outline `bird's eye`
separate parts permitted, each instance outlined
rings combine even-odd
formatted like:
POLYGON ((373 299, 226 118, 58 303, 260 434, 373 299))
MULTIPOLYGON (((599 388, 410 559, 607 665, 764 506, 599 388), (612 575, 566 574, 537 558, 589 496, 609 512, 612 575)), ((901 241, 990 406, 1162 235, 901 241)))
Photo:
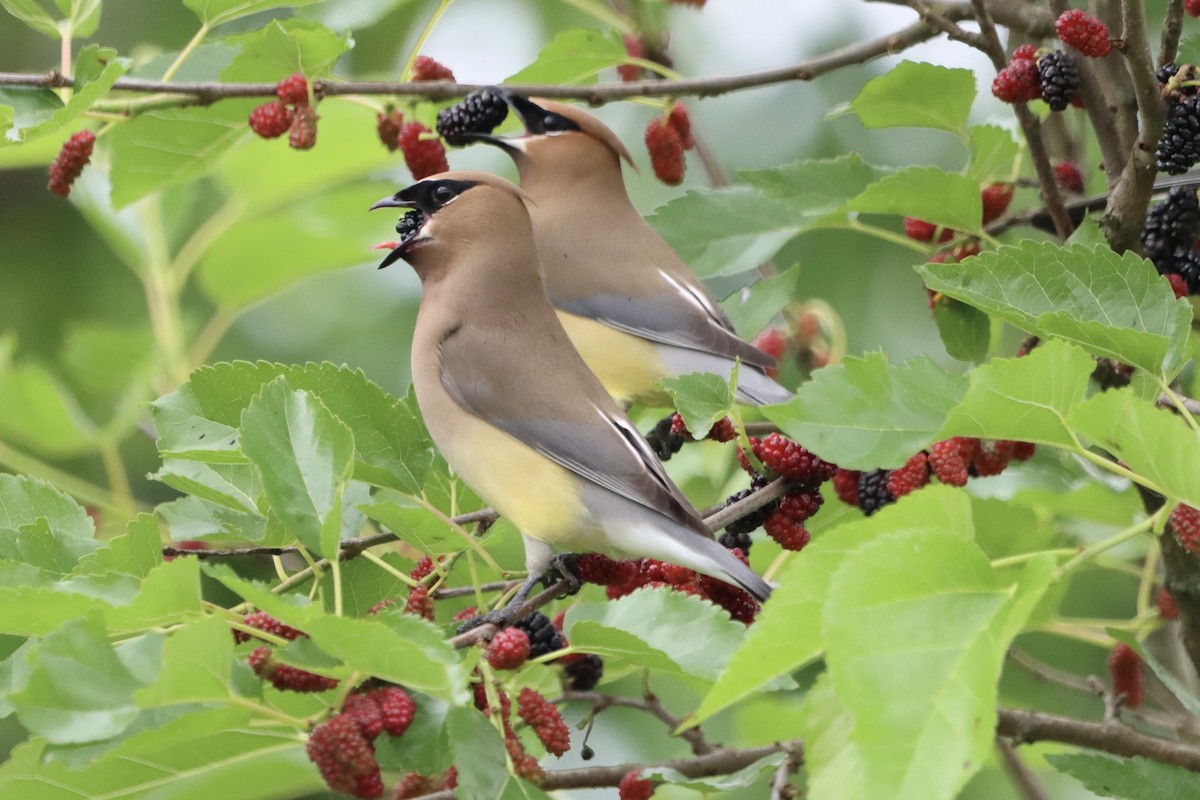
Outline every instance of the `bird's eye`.
POLYGON ((542 127, 545 132, 557 132, 565 130, 565 120, 560 116, 556 114, 547 114, 543 120, 542 127))
POLYGON ((431 195, 434 202, 439 208, 452 200, 456 197, 456 193, 451 187, 444 185, 439 185, 434 188, 431 195))

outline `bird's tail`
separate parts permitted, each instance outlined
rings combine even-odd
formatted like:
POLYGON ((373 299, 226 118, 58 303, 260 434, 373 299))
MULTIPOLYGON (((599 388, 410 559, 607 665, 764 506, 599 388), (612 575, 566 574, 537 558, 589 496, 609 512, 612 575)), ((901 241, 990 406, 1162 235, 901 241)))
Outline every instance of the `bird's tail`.
POLYGON ((772 587, 761 577, 743 563, 726 548, 717 541, 696 537, 696 546, 714 563, 719 573, 699 569, 712 577, 736 584, 761 602, 765 602, 772 594, 772 587))
POLYGON ((757 406, 778 404, 793 399, 794 393, 777 383, 770 377, 754 368, 743 366, 739 375, 737 390, 738 401, 757 406))

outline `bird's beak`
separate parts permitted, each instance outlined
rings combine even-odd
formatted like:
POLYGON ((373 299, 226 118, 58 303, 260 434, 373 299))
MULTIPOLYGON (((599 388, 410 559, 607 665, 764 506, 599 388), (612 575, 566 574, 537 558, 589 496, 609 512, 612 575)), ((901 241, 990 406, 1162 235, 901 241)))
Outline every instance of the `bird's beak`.
POLYGON ((411 208, 415 207, 415 202, 401 199, 398 194, 383 198, 372 205, 369 210, 371 211, 383 208, 411 208))
POLYGON ((508 152, 519 151, 521 149, 518 143, 520 137, 511 139, 490 134, 474 133, 463 134, 462 138, 468 142, 477 143, 483 143, 498 147, 508 152))
POLYGON ((505 92, 505 98, 509 105, 520 118, 526 129, 526 136, 542 132, 533 130, 530 126, 531 120, 535 120, 546 112, 526 97, 505 92))
POLYGON ((402 259, 407 250, 407 248, 398 243, 385 257, 376 269, 382 269, 387 267, 396 261, 402 259))

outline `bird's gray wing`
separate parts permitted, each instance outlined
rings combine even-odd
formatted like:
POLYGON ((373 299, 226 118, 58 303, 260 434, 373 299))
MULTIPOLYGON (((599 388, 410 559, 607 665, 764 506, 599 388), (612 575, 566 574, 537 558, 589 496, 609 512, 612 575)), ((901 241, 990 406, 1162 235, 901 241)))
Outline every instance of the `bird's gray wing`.
POLYGON ((740 358, 743 363, 764 369, 776 366, 775 359, 737 336, 719 307, 713 308, 707 298, 684 284, 671 279, 670 290, 641 297, 612 294, 598 294, 581 298, 553 298, 554 305, 563 311, 599 321, 612 327, 652 341, 724 356, 730 359, 740 358))
MULTIPOLYGON (((524 335, 514 336, 512 330, 489 330, 482 324, 465 325, 441 343, 442 384, 451 397, 470 413, 519 440, 584 479, 657 512, 705 536, 713 536, 669 477, 656 456, 585 365, 547 306, 547 316, 524 335), (506 339, 523 341, 524 347, 499 347, 496 342, 506 339)), ((501 322, 514 324, 511 316, 501 322)))

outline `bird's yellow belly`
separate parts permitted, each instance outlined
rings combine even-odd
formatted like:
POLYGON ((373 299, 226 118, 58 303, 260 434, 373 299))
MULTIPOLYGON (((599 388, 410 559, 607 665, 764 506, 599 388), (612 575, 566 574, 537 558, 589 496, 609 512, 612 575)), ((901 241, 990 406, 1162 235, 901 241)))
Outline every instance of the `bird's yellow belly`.
POLYGON ((666 400, 666 395, 654 384, 669 374, 653 342, 613 328, 591 319, 558 310, 559 319, 579 354, 614 399, 624 404, 637 400, 648 403, 656 403, 666 400))
POLYGON ((504 517, 508 519, 523 533, 552 545, 570 540, 581 527, 590 527, 587 513, 581 501, 579 477, 500 430, 471 415, 464 414, 455 420, 452 428, 440 428, 435 421, 427 419, 431 434, 447 461, 467 485, 504 517))

